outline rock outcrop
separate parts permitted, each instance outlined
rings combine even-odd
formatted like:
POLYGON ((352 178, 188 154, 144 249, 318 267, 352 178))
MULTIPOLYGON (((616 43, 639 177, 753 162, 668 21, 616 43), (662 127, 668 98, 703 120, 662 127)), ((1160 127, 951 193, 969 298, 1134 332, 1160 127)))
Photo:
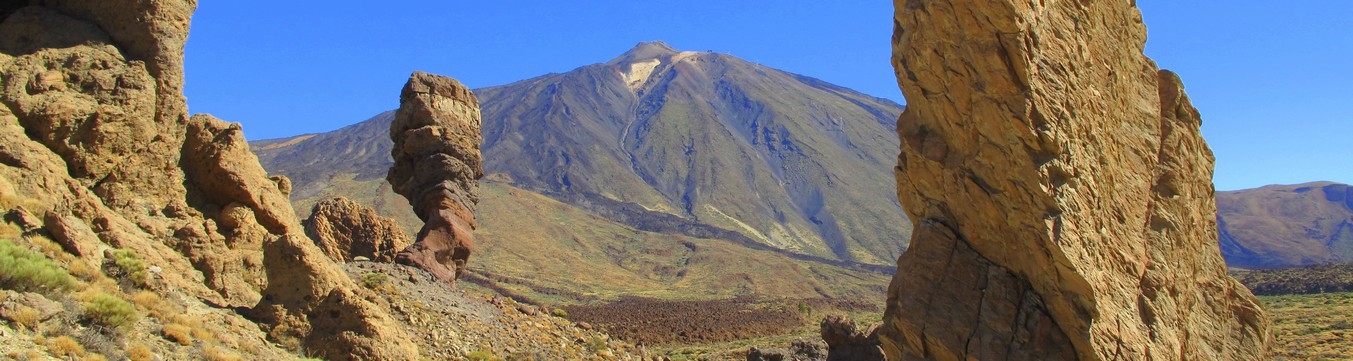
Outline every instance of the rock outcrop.
POLYGON ((343 197, 322 200, 314 206, 310 218, 304 222, 306 232, 331 259, 342 262, 352 261, 356 256, 379 262, 393 262, 395 254, 409 246, 413 242, 394 220, 381 216, 371 208, 343 197))
POLYGON ((847 318, 838 316, 829 316, 820 321, 820 335, 828 348, 826 361, 884 361, 884 356, 879 341, 877 333, 879 325, 877 324, 865 327, 847 318))
POLYGON ((1226 275, 1217 245, 1216 209, 1211 182, 1213 158, 1199 132, 1200 120, 1175 74, 1161 71, 1142 53, 1146 34, 1139 10, 1130 2, 896 1, 893 63, 908 105, 898 124, 903 146, 897 167, 898 195, 915 225, 911 246, 898 261, 899 269, 891 284, 881 341, 890 360, 1038 359, 1043 360, 1247 360, 1264 358, 1271 341, 1266 317, 1251 292, 1226 275))
POLYGON ((392 154, 394 162, 386 177, 395 192, 405 197, 424 224, 414 243, 396 256, 396 262, 419 267, 432 273, 442 280, 453 283, 463 272, 473 247, 472 232, 477 226, 474 216, 474 208, 478 201, 478 179, 483 176, 482 161, 479 148, 482 138, 480 134, 480 112, 478 102, 470 90, 453 79, 415 71, 403 89, 400 106, 390 127, 390 135, 394 143, 392 154))
MULTIPOLYGON (((66 252, 94 265, 103 264, 109 249, 124 249, 154 268, 144 286, 158 295, 186 295, 182 301, 209 308, 233 325, 252 324, 234 309, 253 309, 250 313, 274 329, 284 320, 304 340, 305 352, 338 361, 356 358, 416 359, 417 352, 378 304, 367 301, 363 291, 306 237, 287 200, 288 181, 267 176, 245 141, 238 126, 206 116, 189 117, 183 95, 183 48, 195 0, 84 1, 68 0, 35 0, 0 3, 0 209, 0 213, 13 214, 26 232, 45 231, 66 252), (336 310, 355 310, 346 318, 329 317, 336 310)), ((271 355, 277 352, 263 349, 257 355, 271 355)))

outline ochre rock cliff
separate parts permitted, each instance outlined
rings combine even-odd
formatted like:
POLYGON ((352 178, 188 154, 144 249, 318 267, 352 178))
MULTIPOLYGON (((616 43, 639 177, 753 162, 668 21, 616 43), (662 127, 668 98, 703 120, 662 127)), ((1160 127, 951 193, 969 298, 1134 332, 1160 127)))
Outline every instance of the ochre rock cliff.
POLYGON ((310 218, 304 222, 306 232, 332 260, 346 262, 360 256, 378 262, 392 262, 396 253, 413 243, 410 238, 394 220, 380 215, 369 207, 343 197, 322 200, 313 207, 310 218))
POLYGON ((1212 183, 1213 157, 1199 133, 1200 120, 1175 74, 1161 71, 1142 52, 1146 35, 1139 10, 1130 2, 983 0, 938 1, 896 0, 893 64, 908 105, 898 124, 903 146, 897 168, 899 197, 915 226, 911 247, 898 261, 899 269, 891 285, 881 340, 889 359, 980 360, 1242 360, 1263 358, 1270 343, 1267 319, 1251 293, 1225 274, 1218 246, 1212 183))
POLYGON ((44 232, 81 260, 100 266, 111 248, 128 250, 155 269, 143 286, 159 295, 186 295, 184 302, 217 306, 211 311, 235 324, 250 324, 234 309, 247 309, 270 330, 284 323, 289 335, 300 339, 307 352, 329 360, 366 359, 415 359, 417 354, 405 333, 392 324, 386 312, 305 237, 287 199, 288 181, 268 177, 247 145, 238 126, 206 116, 188 117, 183 94, 183 49, 195 0, 32 0, 0 3, 0 196, 0 213, 21 215, 26 238, 44 232))
POLYGON ((403 89, 400 106, 390 127, 390 135, 394 143, 392 154, 395 163, 388 172, 387 179, 395 192, 405 197, 424 224, 413 244, 396 255, 396 262, 415 266, 431 272, 440 279, 454 283, 464 270, 473 247, 472 232, 477 226, 474 216, 474 208, 478 201, 478 179, 483 176, 482 159, 479 148, 482 140, 479 103, 470 90, 453 79, 415 71, 403 89))

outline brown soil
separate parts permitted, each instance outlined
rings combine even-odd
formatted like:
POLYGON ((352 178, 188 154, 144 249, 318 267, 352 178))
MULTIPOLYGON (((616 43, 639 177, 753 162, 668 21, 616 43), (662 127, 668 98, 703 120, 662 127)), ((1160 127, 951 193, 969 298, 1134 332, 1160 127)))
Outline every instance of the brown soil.
POLYGON ((669 301, 630 297, 626 297, 609 304, 565 307, 571 320, 589 323, 611 336, 637 344, 658 345, 690 345, 734 341, 775 335, 792 331, 812 320, 813 310, 877 310, 877 306, 836 300, 791 300, 761 301, 745 298, 699 301, 669 301))

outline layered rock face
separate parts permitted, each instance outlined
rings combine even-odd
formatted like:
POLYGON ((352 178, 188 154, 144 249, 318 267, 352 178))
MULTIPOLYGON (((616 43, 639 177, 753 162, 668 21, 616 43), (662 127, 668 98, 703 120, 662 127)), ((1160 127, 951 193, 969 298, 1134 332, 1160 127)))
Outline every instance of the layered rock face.
POLYGON ((386 311, 363 297, 363 291, 305 237, 287 199, 288 182, 282 178, 268 178, 236 125, 205 116, 188 117, 183 90, 182 52, 195 0, 90 1, 34 0, 0 4, 0 190, 3 213, 42 214, 42 228, 71 252, 100 265, 107 249, 126 249, 160 270, 147 285, 158 294, 185 294, 203 304, 248 309, 271 327, 284 323, 311 353, 333 360, 360 358, 411 359, 418 357, 402 331, 392 325, 386 311), (350 317, 329 317, 334 309, 345 310, 350 317))
POLYGON ((413 242, 394 220, 379 215, 375 210, 346 198, 339 197, 321 201, 313 207, 311 217, 304 222, 306 232, 329 257, 336 261, 350 261, 357 257, 362 257, 379 262, 392 262, 397 252, 409 246, 413 242))
POLYGON ((479 104, 470 90, 453 79, 421 72, 414 72, 401 93, 401 105, 390 128, 390 135, 394 143, 391 153, 395 163, 388 172, 387 179, 395 192, 405 197, 424 224, 413 244, 396 255, 396 262, 415 266, 431 272, 440 279, 453 283, 463 272, 473 247, 472 232, 477 226, 474 216, 474 208, 478 201, 478 179, 483 176, 482 161, 479 148, 482 141, 479 104))
POLYGON ((889 359, 969 360, 973 359, 1108 360, 1112 359, 1235 360, 1263 358, 1270 343, 1267 319, 1251 293, 1225 274, 1218 247, 1212 181, 1213 157, 1199 133, 1200 120, 1175 74, 1160 71, 1142 52, 1146 35, 1139 11, 1130 2, 896 1, 893 63, 908 105, 898 124, 903 148, 897 165, 898 195, 915 225, 911 247, 898 261, 899 269, 891 284, 881 342, 889 359))

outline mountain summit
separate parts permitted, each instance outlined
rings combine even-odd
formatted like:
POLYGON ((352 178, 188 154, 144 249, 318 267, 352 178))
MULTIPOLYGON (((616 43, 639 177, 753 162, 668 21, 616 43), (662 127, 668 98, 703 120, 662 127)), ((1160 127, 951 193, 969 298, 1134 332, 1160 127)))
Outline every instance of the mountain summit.
POLYGON ((638 43, 635 47, 606 63, 608 65, 616 66, 657 59, 669 58, 682 52, 659 40, 657 41, 638 43))
POLYGON ((608 201, 637 205, 627 208, 652 214, 624 216, 645 219, 664 214, 742 234, 754 242, 799 253, 846 261, 890 265, 904 247, 906 234, 899 235, 896 225, 907 222, 896 197, 890 170, 898 148, 894 124, 902 106, 811 78, 773 69, 724 54, 679 51, 661 42, 642 43, 609 62, 476 91, 483 101, 486 172, 508 175, 519 186, 552 194, 570 194, 594 205, 608 201))

